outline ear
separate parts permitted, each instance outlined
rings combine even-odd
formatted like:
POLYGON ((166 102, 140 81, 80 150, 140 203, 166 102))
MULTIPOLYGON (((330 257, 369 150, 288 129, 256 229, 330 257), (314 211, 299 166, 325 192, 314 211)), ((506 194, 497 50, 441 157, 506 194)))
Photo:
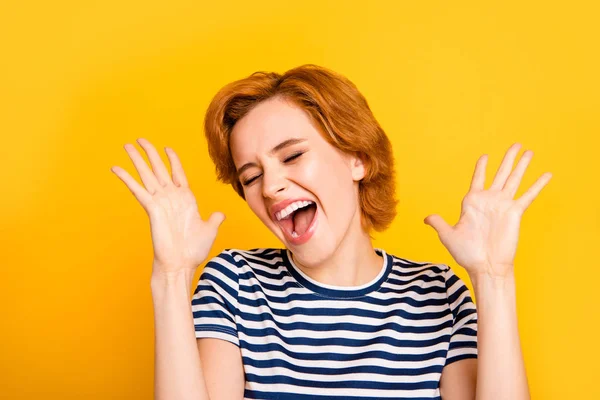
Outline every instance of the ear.
POLYGON ((350 167, 352 176, 354 181, 358 181, 362 180, 365 176, 366 172, 366 168, 364 159, 364 155, 358 152, 350 157, 350 167))

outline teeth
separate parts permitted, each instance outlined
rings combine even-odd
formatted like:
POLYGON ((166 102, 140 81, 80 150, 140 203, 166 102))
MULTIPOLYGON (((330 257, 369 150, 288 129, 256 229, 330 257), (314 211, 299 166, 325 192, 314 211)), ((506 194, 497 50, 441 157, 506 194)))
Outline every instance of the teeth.
POLYGON ((278 221, 285 218, 291 214, 294 211, 300 208, 306 207, 308 205, 314 203, 311 201, 298 201, 289 205, 284 209, 280 211, 275 214, 278 221))
POLYGON ((295 238, 299 236, 294 230, 292 233, 292 237, 294 237, 295 238))

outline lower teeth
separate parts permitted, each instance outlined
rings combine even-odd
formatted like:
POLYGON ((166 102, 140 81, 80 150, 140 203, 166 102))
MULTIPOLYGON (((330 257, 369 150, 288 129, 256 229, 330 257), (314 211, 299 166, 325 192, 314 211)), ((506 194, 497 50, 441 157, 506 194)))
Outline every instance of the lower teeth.
POLYGON ((294 230, 292 233, 292 237, 297 238, 295 237, 299 237, 299 236, 294 230))

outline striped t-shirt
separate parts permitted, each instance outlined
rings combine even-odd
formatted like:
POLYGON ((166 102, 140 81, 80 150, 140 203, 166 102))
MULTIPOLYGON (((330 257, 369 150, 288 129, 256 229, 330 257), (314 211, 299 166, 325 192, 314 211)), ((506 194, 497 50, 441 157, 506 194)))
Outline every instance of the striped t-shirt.
POLYGON ((440 399, 439 383, 444 365, 466 358, 477 358, 477 314, 468 289, 447 265, 412 261, 389 254, 378 248, 374 250, 384 259, 381 271, 371 282, 360 286, 340 287, 323 284, 308 277, 294 263, 289 249, 263 248, 249 250, 227 249, 206 263, 191 300, 196 338, 217 338, 228 341, 240 347, 245 377, 244 399, 308 400, 373 399, 440 399))

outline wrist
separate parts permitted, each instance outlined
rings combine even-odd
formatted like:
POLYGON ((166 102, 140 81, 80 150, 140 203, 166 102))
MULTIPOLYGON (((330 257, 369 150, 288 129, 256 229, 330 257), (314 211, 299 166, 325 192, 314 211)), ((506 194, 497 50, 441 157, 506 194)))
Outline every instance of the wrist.
POLYGON ((181 275, 191 275, 193 276, 197 268, 197 265, 192 267, 192 266, 184 264, 176 264, 170 263, 168 264, 160 262, 154 259, 152 263, 152 276, 171 277, 175 277, 181 275))
POLYGON ((512 269, 511 271, 503 275, 495 275, 488 272, 483 272, 471 274, 469 276, 476 294, 483 291, 491 291, 496 292, 500 291, 505 292, 509 291, 514 292, 516 284, 514 272, 512 269))
POLYGON ((514 280, 514 264, 486 264, 486 265, 475 267, 477 268, 465 268, 469 275, 472 280, 487 280, 499 282, 503 282, 507 281, 514 280))
POLYGON ((195 270, 193 269, 182 269, 174 271, 170 271, 156 270, 156 269, 152 272, 151 279, 151 288, 161 288, 169 286, 173 286, 183 282, 189 286, 194 276, 195 270))

